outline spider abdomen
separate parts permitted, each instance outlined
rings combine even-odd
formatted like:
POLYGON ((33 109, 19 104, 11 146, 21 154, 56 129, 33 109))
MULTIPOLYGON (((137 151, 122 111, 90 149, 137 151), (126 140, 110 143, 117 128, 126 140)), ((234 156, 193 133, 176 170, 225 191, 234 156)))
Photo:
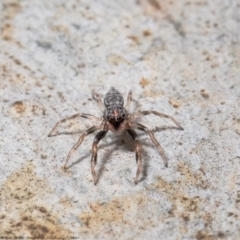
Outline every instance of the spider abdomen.
POLYGON ((123 109, 124 100, 122 96, 115 88, 111 88, 105 96, 104 100, 104 104, 107 109, 110 108, 117 108, 122 107, 123 109))
POLYGON ((122 96, 115 88, 111 88, 107 94, 105 96, 104 100, 104 104, 106 108, 104 116, 105 120, 109 121, 114 127, 116 129, 118 129, 121 123, 122 123, 126 116, 126 111, 123 106, 124 105, 124 101, 122 96))

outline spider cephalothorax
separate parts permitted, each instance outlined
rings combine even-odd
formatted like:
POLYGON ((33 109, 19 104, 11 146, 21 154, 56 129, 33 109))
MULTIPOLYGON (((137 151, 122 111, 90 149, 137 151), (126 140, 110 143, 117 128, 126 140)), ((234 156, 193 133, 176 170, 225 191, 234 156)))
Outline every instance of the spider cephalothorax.
POLYGON ((137 134, 134 129, 137 129, 145 132, 149 135, 151 139, 158 149, 163 159, 166 167, 168 166, 168 162, 163 150, 161 146, 155 137, 152 131, 151 131, 145 126, 137 122, 136 119, 140 117, 145 115, 152 114, 162 117, 171 119, 178 127, 179 129, 183 130, 183 128, 178 124, 176 120, 170 116, 154 111, 143 111, 133 114, 128 113, 129 106, 132 99, 132 91, 129 92, 126 105, 124 107, 124 101, 122 96, 115 88, 111 88, 104 98, 104 106, 99 95, 94 92, 94 97, 103 112, 103 117, 96 117, 92 115, 86 114, 75 114, 56 123, 54 127, 48 136, 56 136, 53 133, 59 124, 73 118, 80 117, 86 118, 92 120, 97 120, 102 121, 100 125, 93 126, 86 130, 80 137, 78 141, 69 152, 65 163, 64 168, 67 169, 67 164, 73 152, 80 146, 84 139, 84 137, 98 130, 100 131, 96 135, 92 147, 91 169, 95 185, 97 183, 97 179, 95 170, 95 166, 97 162, 97 145, 102 138, 104 138, 108 131, 109 130, 115 133, 120 133, 126 131, 132 138, 135 143, 136 159, 138 166, 137 172, 136 174, 135 183, 138 183, 139 176, 142 171, 142 166, 141 149, 137 134))

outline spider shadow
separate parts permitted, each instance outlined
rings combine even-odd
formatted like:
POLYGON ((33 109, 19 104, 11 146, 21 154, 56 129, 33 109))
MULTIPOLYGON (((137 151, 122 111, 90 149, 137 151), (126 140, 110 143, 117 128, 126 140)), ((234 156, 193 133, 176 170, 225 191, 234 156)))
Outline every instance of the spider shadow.
MULTIPOLYGON (((101 158, 103 159, 101 162, 97 175, 96 183, 98 183, 98 182, 103 174, 105 167, 106 164, 109 160, 113 152, 119 149, 118 145, 123 146, 122 148, 133 153, 133 157, 135 158, 135 143, 131 137, 131 136, 126 133, 123 133, 125 134, 121 136, 121 138, 110 143, 110 145, 114 145, 114 146, 111 150, 104 154, 105 155, 101 158), (128 138, 129 141, 128 141, 126 145, 125 139, 128 138)), ((139 182, 143 181, 147 176, 147 174, 149 166, 149 157, 147 153, 144 149, 142 149, 142 153, 144 161, 143 162, 143 167, 142 176, 139 180, 139 182)), ((152 145, 144 142, 141 142, 141 145, 144 146, 150 146, 152 145)), ((101 145, 100 149, 109 146, 109 144, 104 144, 106 145, 101 145)), ((136 170, 137 172, 137 167, 136 170)))
MULTIPOLYGON (((104 154, 103 159, 101 162, 97 175, 96 182, 97 184, 100 178, 103 174, 105 167, 106 163, 109 161, 110 157, 114 151, 118 149, 117 145, 116 144, 120 141, 119 140, 112 142, 110 145, 111 145, 115 144, 114 148, 111 149, 111 150, 104 154)), ((103 145, 100 147, 103 148, 109 146, 109 145, 110 144, 105 144, 105 146, 103 145)))
MULTIPOLYGON (((65 132, 60 132, 50 136, 48 137, 55 137, 61 135, 74 135, 78 134, 83 133, 83 130, 80 131, 80 130, 73 132, 63 131, 65 132)), ((155 132, 159 132, 161 131, 174 129, 177 130, 182 130, 177 127, 171 126, 169 127, 157 127, 154 129, 150 131, 155 132)), ((147 133, 138 133, 139 136, 146 134, 147 133)))
MULTIPOLYGON (((148 175, 148 170, 150 166, 149 161, 150 163, 150 158, 145 149, 146 148, 142 148, 141 150, 144 161, 143 160, 143 165, 142 176, 139 180, 138 182, 141 182, 145 180, 148 175)), ((150 131, 154 132, 152 133, 159 132, 167 130, 173 130, 171 129, 178 130, 182 130, 177 127, 173 126, 167 127, 167 126, 165 127, 157 127, 154 129, 150 131)), ((149 138, 150 142, 150 143, 147 142, 143 139, 139 141, 141 145, 146 147, 147 148, 152 148, 156 149, 156 147, 153 142, 149 138)), ((148 136, 146 133, 142 132, 138 132, 138 136, 148 136)), ((162 158, 162 157, 159 152, 159 156, 161 160, 162 158)), ((132 142, 134 142, 133 139, 132 142)))
MULTIPOLYGON (((150 131, 154 133, 159 132, 165 131, 168 130, 178 130, 182 131, 183 130, 179 128, 174 126, 167 126, 163 127, 155 127, 154 129, 150 130, 150 131)), ((138 134, 139 136, 146 135, 148 134, 143 132, 138 132, 138 134)))
POLYGON ((74 135, 82 133, 84 131, 77 131, 73 132, 63 131, 65 132, 60 132, 53 135, 47 137, 54 137, 62 135, 74 135))
MULTIPOLYGON (((135 144, 133 140, 127 132, 124 132, 120 137, 120 139, 118 139, 110 143, 104 144, 100 144, 98 148, 98 150, 99 150, 103 149, 112 145, 115 145, 111 150, 104 154, 103 159, 101 162, 97 175, 97 176, 96 182, 97 184, 102 175, 104 171, 106 163, 108 162, 113 152, 117 150, 119 145, 124 145, 125 150, 126 150, 130 151, 134 153, 135 151, 135 144), (123 140, 127 137, 129 141, 127 145, 125 141, 126 140, 123 140), (124 143, 121 142, 123 141, 124 143)), ((140 178, 138 182, 141 182, 145 180, 148 175, 148 173, 150 158, 145 149, 146 148, 142 148, 141 152, 144 160, 143 163, 142 177, 140 178)), ((75 165, 81 162, 86 158, 90 158, 91 154, 92 153, 88 153, 83 156, 79 159, 71 164, 67 167, 67 170, 74 166, 75 165)), ((158 127, 152 130, 153 133, 168 130, 175 129, 179 130, 179 128, 177 127, 164 127, 158 128, 158 127)), ((153 148, 156 146, 152 143, 148 143, 143 140, 140 140, 141 147, 142 146, 153 148)), ((58 134, 52 136, 52 137, 60 135, 73 135, 81 133, 81 131, 77 131, 75 132, 62 132, 58 134)), ((142 133, 138 132, 138 136, 142 136, 145 135, 146 137, 146 133, 142 133)))
POLYGON ((86 154, 80 158, 68 166, 67 165, 67 169, 66 170, 70 169, 70 168, 79 163, 83 161, 85 158, 90 157, 90 154, 86 154))
MULTIPOLYGON (((117 142, 118 144, 119 140, 117 140, 110 143, 104 144, 99 145, 98 150, 104 149, 110 145, 115 145, 115 147, 108 152, 108 153, 104 155, 103 161, 101 161, 101 164, 99 169, 97 173, 96 174, 97 176, 96 183, 98 183, 98 181, 104 170, 104 167, 109 159, 110 159, 111 154, 118 148, 117 146, 117 142)), ((81 162, 85 159, 88 158, 90 161, 92 153, 88 153, 86 154, 68 166, 67 165, 67 170, 74 166, 75 165, 81 162)))

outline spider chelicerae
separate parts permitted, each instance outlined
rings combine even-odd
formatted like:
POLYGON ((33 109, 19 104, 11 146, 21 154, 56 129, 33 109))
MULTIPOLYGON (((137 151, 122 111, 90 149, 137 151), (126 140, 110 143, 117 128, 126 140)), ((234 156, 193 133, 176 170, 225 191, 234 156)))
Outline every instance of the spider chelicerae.
POLYGON ((122 96, 115 88, 111 88, 107 93, 104 98, 104 105, 102 102, 99 94, 93 92, 93 98, 97 101, 98 105, 102 111, 103 115, 102 117, 98 117, 88 114, 75 114, 71 116, 61 120, 57 122, 48 136, 49 137, 55 136, 59 134, 53 134, 59 124, 72 119, 79 117, 85 118, 91 120, 96 120, 101 121, 101 124, 93 126, 85 130, 77 142, 68 153, 65 163, 64 168, 66 171, 68 162, 71 156, 82 143, 85 137, 90 134, 94 132, 99 130, 94 139, 92 146, 91 169, 93 177, 94 182, 95 186, 97 182, 97 176, 95 171, 95 167, 97 162, 97 153, 98 149, 97 146, 100 141, 104 138, 109 130, 116 134, 122 133, 123 131, 127 131, 132 138, 135 143, 136 161, 138 166, 135 180, 135 184, 139 183, 138 182, 139 176, 142 171, 142 166, 141 147, 138 136, 134 129, 143 131, 148 134, 155 145, 158 149, 163 159, 164 163, 167 168, 168 164, 168 161, 163 149, 159 143, 156 139, 152 131, 142 124, 135 121, 140 117, 150 114, 156 115, 160 117, 171 119, 177 126, 180 130, 184 130, 177 121, 172 117, 168 115, 151 110, 138 112, 133 114, 128 112, 129 108, 132 98, 132 90, 128 94, 126 105, 124 107, 124 100, 122 96))

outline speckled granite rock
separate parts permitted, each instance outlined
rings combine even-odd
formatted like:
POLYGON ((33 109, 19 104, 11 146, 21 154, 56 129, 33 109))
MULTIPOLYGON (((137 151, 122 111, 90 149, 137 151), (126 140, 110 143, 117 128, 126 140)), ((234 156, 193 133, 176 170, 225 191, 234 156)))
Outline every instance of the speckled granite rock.
POLYGON ((239 39, 240 1, 143 0, 135 1, 90 1, 2 0, 0 4, 0 71, 1 77, 0 178, 0 237, 20 236, 40 238, 61 237, 74 237, 79 239, 240 239, 240 187, 240 44, 239 39), (93 89, 103 96, 112 85, 126 97, 129 90, 133 90, 133 101, 131 111, 154 109, 174 117, 184 126, 184 131, 175 130, 171 121, 151 116, 144 117, 141 121, 154 130, 156 137, 162 145, 169 160, 169 167, 165 168, 161 157, 147 135, 140 134, 144 164, 144 175, 138 185, 133 185, 136 169, 134 145, 126 134, 119 137, 110 134, 100 143, 97 169, 99 181, 96 187, 93 183, 90 168, 91 146, 94 135, 89 136, 71 159, 67 173, 62 169, 68 152, 77 140, 81 131, 94 124, 87 120, 77 119, 61 125, 57 131, 74 134, 63 134, 53 138, 46 137, 56 122, 77 112, 102 115, 90 93, 93 89))

